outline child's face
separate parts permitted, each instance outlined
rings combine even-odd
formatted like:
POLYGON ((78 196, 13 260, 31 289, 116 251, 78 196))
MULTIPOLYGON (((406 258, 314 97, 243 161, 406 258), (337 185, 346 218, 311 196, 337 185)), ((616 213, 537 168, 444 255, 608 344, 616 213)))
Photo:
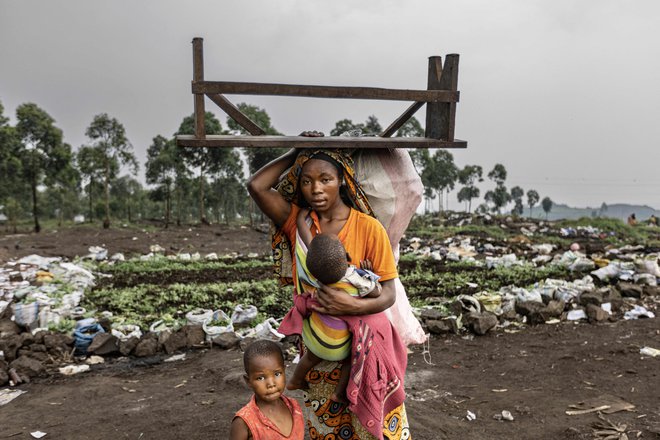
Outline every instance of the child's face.
POLYGON ((254 392, 257 399, 267 403, 279 399, 285 388, 286 381, 285 374, 285 368, 280 358, 275 354, 270 356, 258 356, 252 360, 248 372, 244 377, 247 384, 254 392))

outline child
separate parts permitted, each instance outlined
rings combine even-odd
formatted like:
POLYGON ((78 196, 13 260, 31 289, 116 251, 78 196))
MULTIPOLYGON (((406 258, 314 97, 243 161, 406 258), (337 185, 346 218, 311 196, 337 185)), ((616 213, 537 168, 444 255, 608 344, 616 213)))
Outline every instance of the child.
POLYGON ((244 380, 255 393, 247 405, 237 412, 231 424, 230 440, 277 440, 281 439, 300 440, 304 439, 304 421, 301 409, 296 400, 288 398, 282 394, 286 384, 284 360, 280 346, 276 343, 268 340, 257 340, 246 348, 243 359, 245 371, 244 380))
MULTIPOLYGON (((362 269, 348 263, 350 258, 337 236, 320 233, 312 239, 310 230, 305 225, 306 210, 302 210, 297 219, 299 236, 304 245, 308 247, 306 258, 306 270, 321 283, 345 290, 350 295, 364 297, 378 297, 381 289, 377 275, 370 271, 371 263, 367 260, 361 262, 362 269)), ((287 386, 290 390, 306 388, 305 375, 323 359, 332 360, 342 360, 344 364, 334 392, 331 397, 335 402, 348 403, 345 394, 350 376, 350 367, 347 363, 350 354, 351 336, 346 323, 340 319, 328 316, 318 317, 314 323, 310 317, 305 318, 302 331, 303 337, 307 350, 300 360, 287 386), (325 338, 323 333, 333 333, 325 338), (328 348, 333 345, 337 348, 328 348), (323 331, 328 328, 328 332, 323 331)))

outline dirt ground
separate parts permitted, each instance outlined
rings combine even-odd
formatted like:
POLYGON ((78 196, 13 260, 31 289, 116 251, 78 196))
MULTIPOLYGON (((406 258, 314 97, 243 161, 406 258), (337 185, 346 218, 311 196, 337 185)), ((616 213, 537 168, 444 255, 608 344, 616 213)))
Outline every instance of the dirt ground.
MULTIPOLYGON (((412 347, 406 379, 407 405, 413 439, 593 439, 592 425, 600 420, 595 412, 578 415, 567 415, 570 406, 596 398, 605 399, 588 407, 612 404, 615 397, 635 406, 632 410, 602 415, 625 430, 628 438, 660 439, 660 359, 639 355, 642 346, 660 348, 660 319, 631 320, 594 325, 566 323, 524 328, 514 333, 499 330, 481 337, 446 336, 432 338, 429 347, 430 363, 425 361, 422 346, 412 347), (496 420, 504 409, 511 413, 514 421, 496 420), (469 410, 477 416, 470 422, 466 417, 469 410)), ((30 432, 40 430, 52 439, 193 439, 226 438, 232 416, 247 400, 250 394, 242 383, 241 352, 214 349, 187 351, 186 360, 163 363, 162 358, 144 359, 116 358, 92 367, 90 372, 68 377, 56 374, 18 387, 27 392, 0 409, 0 438, 31 438, 30 432)), ((166 231, 140 231, 117 228, 106 231, 94 228, 66 229, 54 233, 0 237, 0 261, 29 254, 72 256, 86 254, 90 245, 105 245, 109 252, 146 253, 150 244, 158 244, 173 252, 268 252, 267 235, 250 229, 236 229, 212 226, 201 228, 173 228, 166 231)))

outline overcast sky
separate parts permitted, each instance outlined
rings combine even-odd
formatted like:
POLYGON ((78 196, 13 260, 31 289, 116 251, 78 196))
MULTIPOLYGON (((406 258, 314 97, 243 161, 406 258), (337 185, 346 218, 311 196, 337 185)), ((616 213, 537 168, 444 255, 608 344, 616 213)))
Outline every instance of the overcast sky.
MULTIPOLYGON (((13 123, 17 105, 31 101, 48 111, 75 150, 87 141, 84 132, 95 114, 105 112, 122 122, 142 164, 154 135, 172 135, 185 115, 192 114, 192 37, 204 37, 205 79, 210 80, 242 81, 426 89, 428 56, 460 53, 459 79, 460 101, 457 107, 456 137, 468 141, 468 150, 452 150, 457 165, 480 164, 486 173, 498 162, 508 169, 507 186, 534 189, 558 203, 597 207, 603 202, 645 204, 660 210, 660 56, 660 2, 656 0, 628 2, 604 0, 482 1, 335 1, 291 0, 268 1, 80 0, 0 0, 0 99, 13 123)), ((278 130, 289 135, 310 128, 329 132, 337 120, 347 118, 360 123, 373 113, 385 127, 409 105, 404 102, 229 96, 234 103, 245 101, 266 108, 278 130)), ((226 127, 226 115, 207 99, 207 109, 215 112, 226 127)), ((461 209, 452 193, 450 207, 461 209)), ((424 108, 416 116, 424 123, 424 108)))

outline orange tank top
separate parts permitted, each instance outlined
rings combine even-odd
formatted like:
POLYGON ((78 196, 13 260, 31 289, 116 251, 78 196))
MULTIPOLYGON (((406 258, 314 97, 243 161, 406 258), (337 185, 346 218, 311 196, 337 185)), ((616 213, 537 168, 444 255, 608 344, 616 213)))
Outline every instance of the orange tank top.
POLYGON ((256 403, 254 394, 249 402, 236 413, 235 417, 239 417, 245 422, 249 429, 254 440, 304 440, 304 421, 301 409, 297 401, 286 396, 280 396, 292 415, 292 428, 291 433, 287 436, 283 435, 275 424, 267 417, 260 410, 256 403))

